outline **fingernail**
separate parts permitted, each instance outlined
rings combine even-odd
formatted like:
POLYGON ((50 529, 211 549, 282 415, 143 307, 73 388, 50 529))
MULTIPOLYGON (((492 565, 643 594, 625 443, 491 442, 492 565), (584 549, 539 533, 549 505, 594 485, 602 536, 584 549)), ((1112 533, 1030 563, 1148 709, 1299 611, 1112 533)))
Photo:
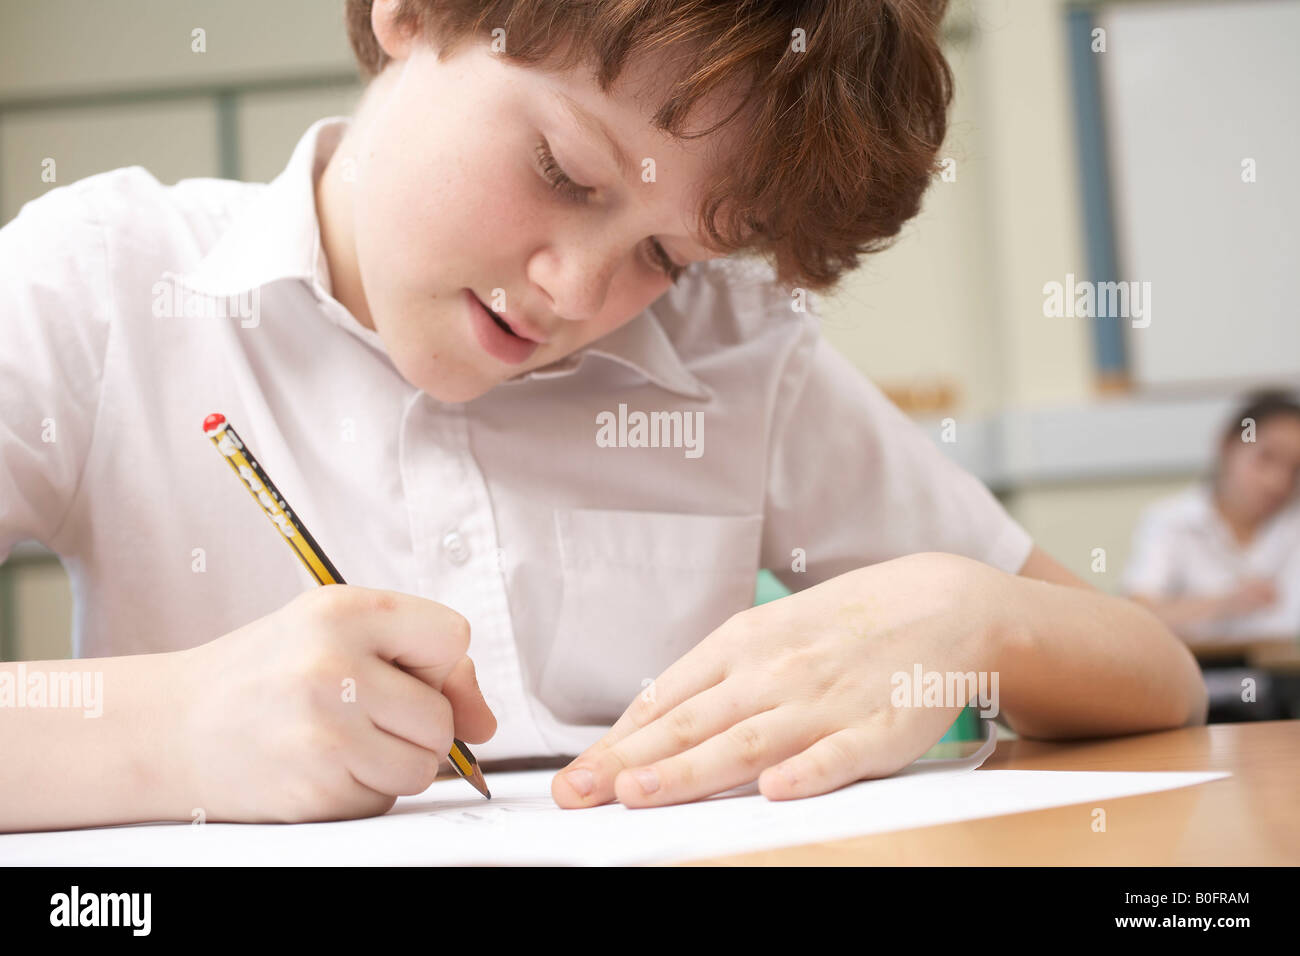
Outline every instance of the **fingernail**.
POLYGON ((660 782, 657 772, 654 768, 641 768, 633 772, 644 793, 649 794, 653 793, 659 789, 660 782))
POLYGON ((797 785, 798 780, 793 770, 793 768, 788 765, 780 765, 778 770, 791 786, 797 785))
POLYGON ((565 777, 570 786, 582 797, 590 795, 594 788, 594 777, 591 771, 584 769, 567 772, 565 777))

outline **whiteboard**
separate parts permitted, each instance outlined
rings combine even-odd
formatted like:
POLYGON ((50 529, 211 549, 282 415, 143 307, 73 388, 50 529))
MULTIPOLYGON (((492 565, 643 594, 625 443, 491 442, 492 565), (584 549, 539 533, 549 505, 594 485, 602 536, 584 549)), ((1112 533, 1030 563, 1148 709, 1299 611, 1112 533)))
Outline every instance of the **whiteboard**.
POLYGON ((1141 386, 1300 376, 1300 318, 1296 281, 1300 266, 1300 3, 1293 0, 1237 0, 1225 3, 1166 2, 1104 6, 1095 22, 1106 31, 1106 51, 1096 55, 1105 119, 1120 281, 1150 282, 1150 325, 1142 328, 1123 318, 1133 381, 1141 386), (1255 159, 1255 183, 1242 182, 1243 159, 1255 159))

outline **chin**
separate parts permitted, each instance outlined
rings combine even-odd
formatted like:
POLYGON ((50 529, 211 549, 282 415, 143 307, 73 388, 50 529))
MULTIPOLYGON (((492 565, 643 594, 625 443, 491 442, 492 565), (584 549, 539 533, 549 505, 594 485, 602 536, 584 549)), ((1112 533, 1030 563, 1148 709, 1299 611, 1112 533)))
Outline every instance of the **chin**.
POLYGON ((499 383, 488 371, 477 367, 459 352, 463 346, 453 338, 449 340, 421 335, 416 328, 409 331, 400 321, 392 328, 375 315, 375 328, 398 372, 407 383, 439 401, 447 403, 464 403, 484 395, 499 383))
POLYGON ((495 384, 469 369, 461 368, 454 372, 440 366, 436 363, 425 363, 422 367, 408 371, 398 366, 404 378, 412 385, 439 401, 447 403, 464 403, 479 397, 489 391, 495 384))
POLYGON ((390 343, 385 337, 385 344, 389 355, 402 379, 409 384, 439 401, 450 403, 466 402, 483 394, 491 388, 493 383, 485 381, 472 370, 463 367, 452 369, 436 359, 411 360, 412 349, 397 343, 390 343))
POLYGON ((455 383, 449 383, 445 381, 437 381, 416 386, 440 402, 455 404, 467 402, 479 397, 488 392, 492 387, 492 383, 473 382, 455 383))

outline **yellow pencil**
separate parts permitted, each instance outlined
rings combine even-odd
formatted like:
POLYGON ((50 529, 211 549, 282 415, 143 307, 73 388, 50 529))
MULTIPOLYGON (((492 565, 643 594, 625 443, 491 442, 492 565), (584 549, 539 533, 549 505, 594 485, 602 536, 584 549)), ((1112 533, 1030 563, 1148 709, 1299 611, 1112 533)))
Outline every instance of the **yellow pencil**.
MULTIPOLYGON (((287 503, 254 456, 221 414, 213 413, 204 419, 203 430, 303 564, 320 585, 346 583, 303 524, 290 510, 287 503)), ((463 742, 455 738, 448 758, 454 770, 490 800, 490 793, 475 757, 463 742)))

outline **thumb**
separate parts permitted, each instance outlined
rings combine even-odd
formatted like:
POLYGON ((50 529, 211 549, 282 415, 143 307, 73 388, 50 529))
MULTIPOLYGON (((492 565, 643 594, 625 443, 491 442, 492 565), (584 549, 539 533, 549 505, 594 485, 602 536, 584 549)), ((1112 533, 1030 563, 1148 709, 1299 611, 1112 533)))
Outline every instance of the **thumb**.
POLYGON ((455 736, 469 743, 482 743, 494 736, 497 726, 496 719, 486 702, 479 687, 473 661, 466 655, 456 663, 442 685, 441 692, 452 705, 455 736))

